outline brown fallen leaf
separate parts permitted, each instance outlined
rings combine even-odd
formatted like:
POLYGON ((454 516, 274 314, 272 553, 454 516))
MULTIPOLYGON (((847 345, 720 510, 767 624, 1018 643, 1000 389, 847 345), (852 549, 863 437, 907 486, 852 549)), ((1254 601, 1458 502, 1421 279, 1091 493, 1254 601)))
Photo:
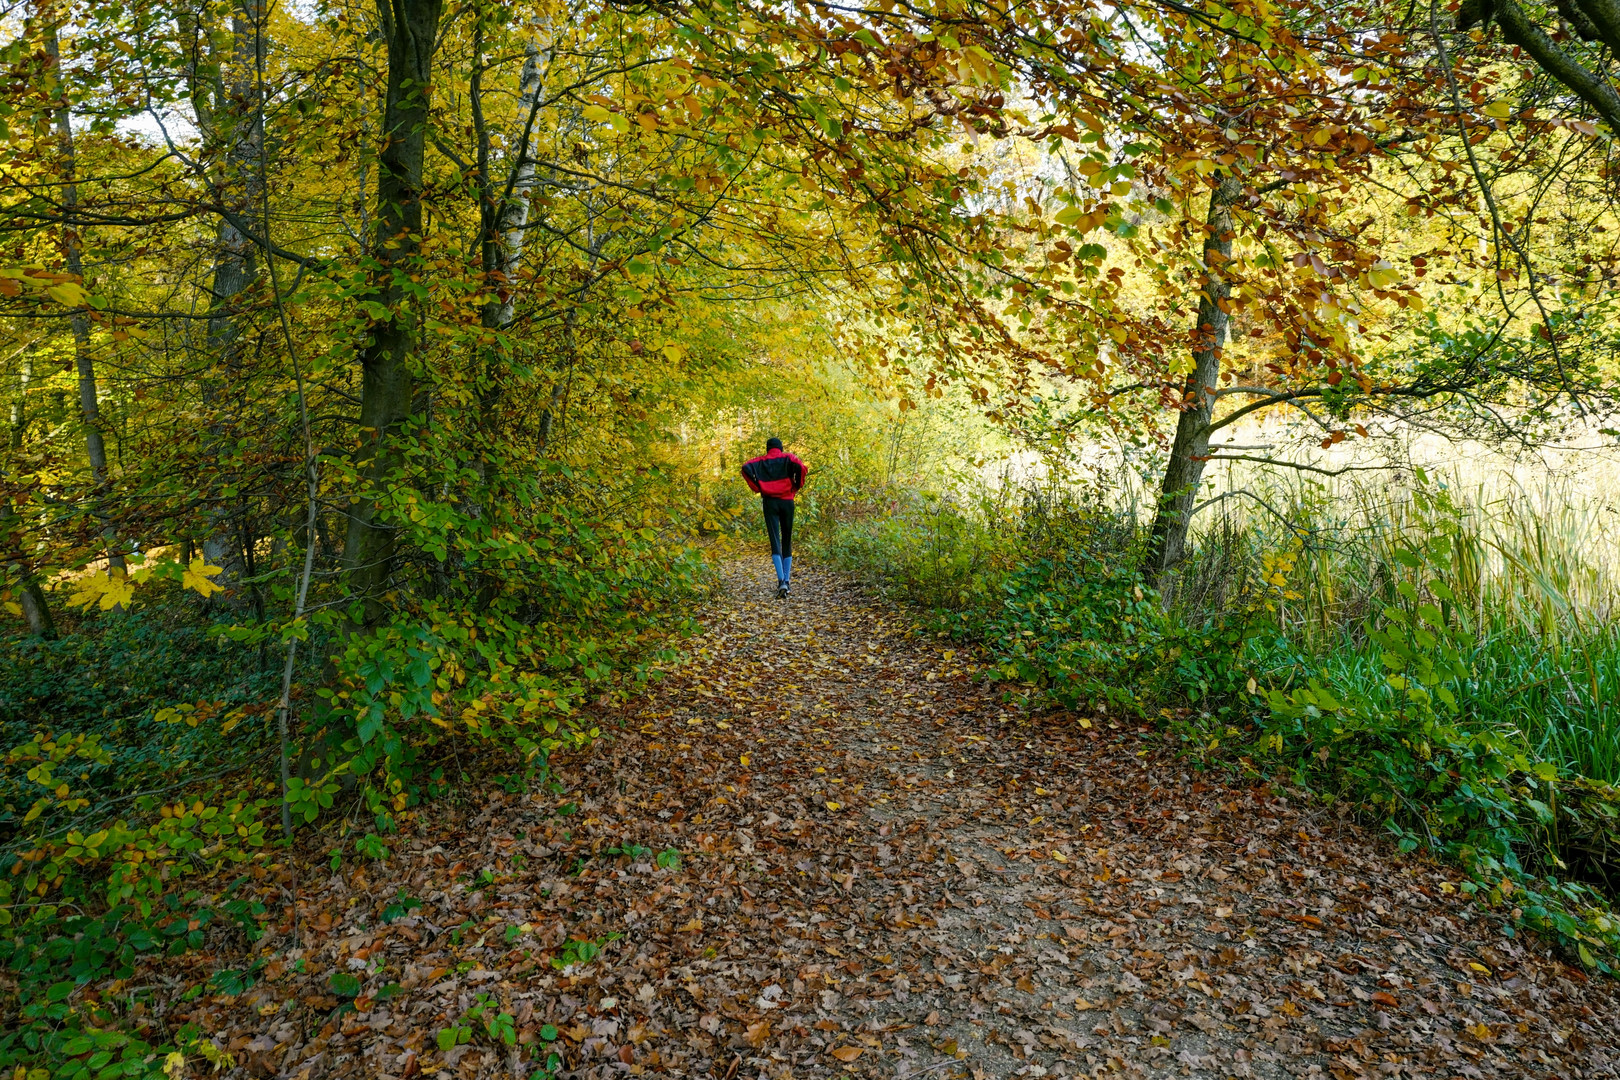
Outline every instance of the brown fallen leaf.
POLYGON ((1386 992, 1379 991, 1372 994, 1370 999, 1373 1003, 1390 1007, 1394 1007, 1398 1006, 1398 1000, 1392 995, 1386 992))
POLYGON ((768 1039, 771 1033, 771 1023, 767 1020, 761 1020, 748 1026, 744 1036, 745 1041, 751 1046, 757 1049, 762 1047, 768 1039))
POLYGON ((865 1048, 853 1046, 845 1046, 834 1049, 830 1052, 832 1056, 845 1063, 850 1063, 854 1061, 863 1053, 865 1048))
POLYGON ((1027 976, 1021 976, 1015 983, 1016 988, 1021 991, 1027 993, 1033 993, 1036 989, 1035 985, 1031 979, 1027 976))

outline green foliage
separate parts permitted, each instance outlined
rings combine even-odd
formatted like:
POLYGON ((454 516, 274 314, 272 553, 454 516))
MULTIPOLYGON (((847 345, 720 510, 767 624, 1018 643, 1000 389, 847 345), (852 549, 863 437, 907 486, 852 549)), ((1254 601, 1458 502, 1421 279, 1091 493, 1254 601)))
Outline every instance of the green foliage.
POLYGON ((333 993, 339 997, 351 1000, 359 996, 362 986, 358 977, 348 972, 334 972, 329 978, 328 982, 333 993))
POLYGON ((600 955, 604 946, 622 937, 620 933, 612 933, 597 939, 570 939, 565 943, 557 956, 552 958, 551 965, 559 970, 591 963, 600 955))
MULTIPOLYGON (((51 733, 94 739, 102 755, 86 757, 66 772, 77 797, 98 805, 148 789, 172 786, 177 777, 218 775, 251 762, 264 748, 269 737, 267 700, 273 700, 280 673, 257 647, 234 642, 220 632, 223 623, 200 622, 177 601, 172 609, 97 614, 52 641, 13 634, 0 640, 0 745, 9 750, 51 733), (188 711, 165 716, 178 703, 188 711)), ((40 791, 22 772, 0 771, 0 839, 14 838, 40 791)), ((52 805, 34 828, 61 825, 69 813, 52 805)))
POLYGON ((606 847, 602 850, 602 854, 608 856, 625 856, 634 861, 640 860, 652 855, 652 850, 643 845, 627 842, 620 845, 606 847))
POLYGON ((1169 701, 1229 710, 1248 673, 1242 656, 1254 631, 1253 620, 1221 616, 1201 621, 1167 617, 1159 594, 1142 578, 1138 540, 1115 516, 1090 501, 1058 490, 1026 489, 1016 501, 1014 489, 1004 486, 971 499, 917 496, 870 516, 850 516, 823 545, 825 553, 841 568, 930 610, 933 630, 981 640, 990 650, 992 675, 1042 702, 1072 707, 1101 704, 1126 716, 1147 716, 1169 701))
POLYGON ((1392 599, 1369 617, 1358 653, 1382 668, 1380 682, 1368 678, 1368 663, 1319 670, 1294 689, 1271 688, 1263 697, 1269 708, 1255 752, 1289 764, 1296 781, 1355 801, 1383 819, 1404 852, 1427 847, 1458 859, 1473 877, 1472 889, 1493 905, 1509 907, 1512 918, 1553 935, 1591 966, 1608 971, 1620 946, 1620 924, 1593 883, 1570 879, 1557 834, 1560 766, 1532 755, 1518 729, 1473 706, 1481 699, 1478 636, 1465 625, 1452 581, 1457 554, 1447 533, 1436 533, 1419 549, 1394 548, 1390 555, 1405 575, 1392 582, 1392 599))
POLYGON ((407 895, 401 890, 397 895, 395 900, 386 905, 382 910, 380 918, 384 924, 388 924, 408 916, 411 911, 421 908, 423 903, 418 899, 407 895))
POLYGON ((534 1045, 534 1059, 540 1063, 536 1071, 530 1076, 529 1080, 553 1080, 562 1066, 562 1058, 553 1048, 561 1034, 554 1025, 546 1024, 539 1029, 539 1042, 534 1045))
POLYGON ((1130 713, 1141 712, 1143 688, 1142 677, 1150 668, 1165 635, 1165 622, 1157 594, 1144 587, 1140 574, 1130 563, 1078 547, 1052 556, 1036 557, 1007 576, 1000 605, 984 619, 984 638, 994 657, 993 668, 998 678, 1040 688, 1046 698, 1066 706, 1099 703, 1130 713))
MULTIPOLYGON (((842 570, 885 593, 901 597, 947 616, 947 620, 969 628, 993 602, 1008 564, 1006 542, 996 527, 1006 519, 1006 508, 999 499, 986 495, 971 502, 958 496, 930 494, 903 486, 878 491, 832 512, 834 521, 819 544, 820 550, 842 570)), ((823 492, 822 497, 830 502, 840 496, 823 492)))
POLYGON ((435 1041, 441 1051, 448 1051, 459 1045, 470 1043, 475 1035, 483 1035, 492 1045, 508 1047, 517 1045, 517 1032, 513 1015, 501 1009, 499 1002, 491 994, 479 993, 473 1004, 458 1021, 442 1029, 437 1033, 435 1041))
MULTIPOLYGON (((77 999, 78 988, 111 978, 130 979, 143 956, 175 955, 201 947, 211 932, 228 927, 254 941, 261 937, 264 907, 237 894, 247 878, 238 879, 215 896, 205 896, 196 891, 148 893, 144 899, 105 904, 78 878, 65 880, 61 904, 23 906, 0 942, 0 960, 15 993, 15 1022, 0 1034, 0 1070, 48 1061, 64 1067, 91 1048, 108 1055, 102 1069, 120 1063, 125 1072, 106 1075, 162 1076, 162 1057, 186 1038, 182 1030, 170 1044, 153 1044, 110 1030, 117 1020, 102 1005, 77 999), (152 1054, 160 1055, 157 1066, 149 1062, 152 1054), (85 909, 101 912, 95 916, 80 913, 85 909)), ((259 964, 242 971, 218 971, 209 981, 221 993, 241 993, 256 981, 259 964)), ((0 871, 8 871, 16 856, 7 855, 0 871)), ((76 1064, 60 1075, 74 1075, 76 1064)))
POLYGON ((256 985, 258 973, 265 965, 265 959, 261 958, 245 969, 221 969, 210 978, 209 985, 219 993, 233 996, 242 994, 256 985))

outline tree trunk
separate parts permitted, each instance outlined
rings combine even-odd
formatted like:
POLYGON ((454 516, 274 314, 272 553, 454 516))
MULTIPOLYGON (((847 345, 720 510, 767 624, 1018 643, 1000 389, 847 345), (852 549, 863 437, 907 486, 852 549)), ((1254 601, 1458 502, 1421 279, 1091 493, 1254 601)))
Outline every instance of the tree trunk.
POLYGON ((483 322, 484 327, 503 330, 513 322, 515 310, 515 292, 511 286, 523 256, 530 205, 529 195, 535 184, 537 163, 533 153, 534 122, 542 80, 542 66, 549 66, 549 56, 544 60, 538 47, 532 42, 526 46, 526 58, 521 72, 518 115, 526 126, 519 136, 518 153, 495 211, 493 235, 485 252, 485 268, 496 273, 496 299, 484 307, 483 322))
MULTIPOLYGON (((102 533, 107 545, 110 568, 124 568, 125 560, 116 549, 116 539, 102 505, 108 483, 108 471, 94 359, 91 354, 88 316, 76 308, 70 317, 74 344, 80 408, 89 463, 96 492, 96 513, 103 521, 102 533)), ((62 179, 61 201, 67 221, 63 222, 61 245, 65 268, 82 282, 84 278, 80 242, 74 217, 78 205, 74 135, 65 91, 58 90, 60 101, 54 116, 59 151, 58 166, 62 179)), ((48 67, 58 81, 62 79, 58 33, 54 12, 42 12, 44 44, 48 67)))
MULTIPOLYGON (((217 185, 217 197, 243 220, 251 220, 258 211, 262 192, 260 162, 264 141, 258 75, 265 49, 264 22, 266 13, 261 0, 239 0, 231 18, 234 41, 229 92, 221 81, 215 90, 219 97, 210 117, 211 137, 229 142, 224 173, 217 185)), ((242 298, 258 277, 255 246, 233 223, 222 218, 217 225, 210 318, 206 329, 214 373, 204 390, 204 398, 217 415, 207 435, 222 465, 236 457, 230 445, 232 400, 240 398, 245 314, 242 309, 242 298)), ((240 579, 252 537, 242 535, 244 522, 235 520, 241 509, 218 497, 206 512, 210 528, 201 545, 204 560, 223 569, 214 581, 230 589, 240 579)), ((232 469, 220 478, 230 483, 232 469)))
POLYGON ((378 491, 391 484, 390 475, 402 461, 397 444, 413 403, 413 380, 410 365, 417 341, 415 321, 407 311, 409 275, 420 248, 423 219, 421 198, 434 50, 437 44, 443 0, 378 0, 380 27, 387 47, 388 71, 377 185, 376 259, 379 265, 366 300, 386 308, 386 314, 374 322, 369 339, 361 349, 361 445, 355 460, 364 490, 350 501, 343 563, 350 593, 364 601, 363 625, 374 625, 384 614, 380 597, 391 574, 398 544, 394 528, 379 517, 378 491))
POLYGON ((6 539, 9 550, 0 555, 13 566, 20 593, 18 601, 31 633, 46 640, 56 637, 56 630, 46 597, 33 571, 31 554, 26 548, 26 530, 21 516, 17 514, 8 498, 0 497, 0 535, 6 539))
POLYGON ((1199 299, 1193 346, 1194 368, 1186 380, 1181 411, 1154 518, 1145 573, 1150 581, 1169 595, 1173 570, 1185 557, 1188 532, 1207 454, 1213 403, 1212 392, 1216 389, 1229 318, 1224 306, 1230 294, 1230 284, 1224 275, 1231 256, 1233 234, 1231 208, 1243 191, 1239 179, 1224 175, 1210 192, 1203 252, 1205 283, 1199 299))
MULTIPOLYGON (((46 639, 55 638, 55 626, 46 598, 33 571, 30 553, 24 547, 26 540, 20 516, 15 515, 9 500, 0 498, 0 519, 12 524, 10 534, 14 541, 11 557, 17 568, 17 576, 21 592, 19 602, 31 633, 46 639)), ((18 375, 17 393, 10 410, 10 449, 14 452, 23 449, 28 422, 27 395, 33 376, 33 344, 24 351, 18 375)))
POLYGON ((10 409, 9 444, 13 452, 20 451, 24 445, 26 430, 30 421, 27 408, 27 396, 30 384, 33 380, 34 353, 37 345, 32 343, 25 348, 20 364, 17 383, 17 392, 10 409))
MULTIPOLYGON (((483 27, 481 21, 475 32, 476 65, 470 87, 478 142, 478 166, 481 184, 481 266, 492 294, 481 310, 481 325, 500 334, 512 324, 515 313, 515 279, 524 253, 532 189, 536 182, 537 162, 533 152, 534 129, 544 71, 550 60, 533 41, 527 44, 520 76, 517 118, 521 126, 511 144, 517 150, 506 177, 499 180, 491 174, 491 135, 484 119, 482 104, 483 27)), ((480 394, 480 423, 486 440, 495 438, 509 355, 505 342, 498 340, 487 348, 484 358, 484 384, 480 394)), ((478 471, 486 486, 494 477, 487 457, 478 455, 478 471)))

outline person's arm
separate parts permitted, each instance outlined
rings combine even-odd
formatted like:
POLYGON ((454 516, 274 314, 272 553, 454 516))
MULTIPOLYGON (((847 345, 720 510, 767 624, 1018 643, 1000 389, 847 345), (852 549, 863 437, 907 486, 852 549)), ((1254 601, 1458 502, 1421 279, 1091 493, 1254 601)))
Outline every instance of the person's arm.
POLYGON ((754 462, 750 461, 745 463, 740 469, 740 473, 751 490, 757 494, 761 494, 761 489, 758 483, 750 473, 748 466, 754 462))
POLYGON ((798 468, 798 474, 794 488, 795 493, 802 489, 808 478, 808 466, 800 459, 795 456, 793 459, 798 468))

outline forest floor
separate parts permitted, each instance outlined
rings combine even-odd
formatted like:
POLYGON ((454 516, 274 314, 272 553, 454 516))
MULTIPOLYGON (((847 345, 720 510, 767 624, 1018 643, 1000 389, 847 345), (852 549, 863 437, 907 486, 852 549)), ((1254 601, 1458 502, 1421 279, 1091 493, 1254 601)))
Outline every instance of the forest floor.
POLYGON ((566 795, 484 792, 430 804, 394 838, 391 859, 302 881, 298 951, 286 918, 256 947, 272 958, 246 993, 176 1002, 165 1023, 195 1022, 234 1058, 236 1076, 531 1076, 539 1046, 559 1054, 562 1076, 793 1077, 1291 1076, 1588 1077, 1620 1075, 1620 986, 1560 962, 1543 941, 1505 938, 1499 920, 1463 897, 1449 870, 1397 854, 1382 837, 1267 786, 1233 787, 1201 777, 1144 731, 1077 715, 1025 715, 971 676, 965 650, 915 633, 914 618, 801 561, 791 600, 775 600, 765 557, 731 563, 691 660, 645 696, 599 717, 606 738, 557 767, 566 795), (348 972, 364 987, 351 1008, 331 991, 331 975, 348 972))

